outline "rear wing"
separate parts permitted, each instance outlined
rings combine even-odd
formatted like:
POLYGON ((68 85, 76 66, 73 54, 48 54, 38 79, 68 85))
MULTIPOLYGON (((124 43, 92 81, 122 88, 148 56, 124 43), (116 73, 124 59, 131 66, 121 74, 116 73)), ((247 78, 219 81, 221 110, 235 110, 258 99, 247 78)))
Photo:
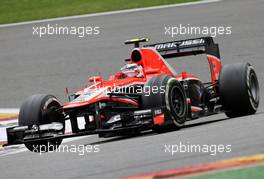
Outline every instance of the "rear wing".
POLYGON ((156 49, 161 55, 164 58, 170 58, 177 57, 194 55, 203 54, 211 55, 217 57, 219 60, 220 58, 219 48, 218 44, 214 43, 213 38, 211 37, 203 37, 199 38, 196 38, 183 40, 166 42, 162 43, 158 43, 154 44, 144 45, 144 47, 152 47, 156 49))

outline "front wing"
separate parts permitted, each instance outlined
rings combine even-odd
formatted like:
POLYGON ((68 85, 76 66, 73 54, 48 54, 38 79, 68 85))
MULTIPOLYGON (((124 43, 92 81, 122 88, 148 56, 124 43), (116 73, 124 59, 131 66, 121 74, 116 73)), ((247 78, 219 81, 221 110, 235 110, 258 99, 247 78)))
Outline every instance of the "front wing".
POLYGON ((58 139, 90 135, 96 134, 103 135, 118 136, 116 135, 128 134, 132 131, 142 131, 151 129, 155 125, 159 125, 164 123, 164 107, 155 108, 144 110, 131 111, 120 113, 121 121, 122 125, 118 127, 105 129, 85 130, 86 129, 81 130, 77 133, 70 133, 64 134, 64 126, 62 123, 54 122, 49 124, 45 124, 29 126, 17 126, 6 129, 7 135, 7 144, 3 145, 6 146, 20 144, 32 142, 36 142, 44 140, 58 139))

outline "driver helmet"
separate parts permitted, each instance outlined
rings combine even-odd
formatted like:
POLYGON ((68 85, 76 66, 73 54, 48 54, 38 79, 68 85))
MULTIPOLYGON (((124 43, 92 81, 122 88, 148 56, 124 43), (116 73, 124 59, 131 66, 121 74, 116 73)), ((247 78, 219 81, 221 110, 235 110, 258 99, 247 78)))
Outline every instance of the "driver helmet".
POLYGON ((121 72, 125 74, 128 77, 143 77, 143 69, 141 65, 138 65, 134 63, 130 64, 127 64, 121 68, 121 72))

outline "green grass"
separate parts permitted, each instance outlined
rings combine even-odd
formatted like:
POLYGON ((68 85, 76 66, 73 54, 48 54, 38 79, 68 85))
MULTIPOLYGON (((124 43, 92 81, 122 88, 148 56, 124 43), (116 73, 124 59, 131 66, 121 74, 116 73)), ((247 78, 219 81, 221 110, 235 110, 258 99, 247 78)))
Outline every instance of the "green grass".
POLYGON ((218 172, 215 173, 202 175, 191 177, 188 179, 259 179, 264 178, 264 165, 259 165, 251 167, 236 169, 228 171, 218 172))
POLYGON ((76 15, 92 13, 110 11, 118 10, 135 8, 152 6, 170 4, 187 2, 194 1, 199 1, 197 0, 0 0, 0 24, 11 23, 25 21, 42 19, 58 17, 76 15))

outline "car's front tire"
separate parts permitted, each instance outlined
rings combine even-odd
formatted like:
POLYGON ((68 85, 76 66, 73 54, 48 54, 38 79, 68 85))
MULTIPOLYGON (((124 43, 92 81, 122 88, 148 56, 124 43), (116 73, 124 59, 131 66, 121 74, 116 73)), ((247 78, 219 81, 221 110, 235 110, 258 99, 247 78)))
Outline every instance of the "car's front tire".
MULTIPOLYGON (((65 125, 64 122, 64 116, 61 110, 58 110, 61 106, 57 99, 53 96, 51 95, 42 94, 38 94, 36 95, 30 96, 22 105, 20 109, 18 120, 19 127, 20 126, 31 126, 36 125, 47 124, 53 122, 59 122, 65 125), (50 110, 49 114, 45 111, 50 110)), ((53 139, 51 140, 42 140, 34 142, 29 142, 25 143, 25 145, 30 151, 35 152, 46 152, 54 150, 61 144, 62 140, 63 139, 53 139)), ((64 130, 65 126, 63 129, 64 134, 64 130)))

